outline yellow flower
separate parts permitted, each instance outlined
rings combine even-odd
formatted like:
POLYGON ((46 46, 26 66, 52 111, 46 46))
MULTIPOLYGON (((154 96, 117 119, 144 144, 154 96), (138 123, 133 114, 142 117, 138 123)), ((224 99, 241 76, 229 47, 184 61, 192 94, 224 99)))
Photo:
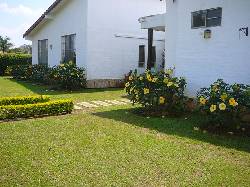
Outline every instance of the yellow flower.
POLYGON ((176 83, 173 85, 177 88, 179 88, 179 85, 176 83))
POLYGON ((138 102, 139 99, 139 96, 137 94, 135 98, 138 102))
POLYGON ((218 86, 219 85, 214 85, 212 89, 215 93, 216 92, 219 91, 218 86))
POLYGON ((149 94, 150 90, 148 88, 144 88, 144 92, 145 96, 147 94, 149 94))
POLYGON ((139 80, 142 81, 143 79, 142 75, 140 78, 139 76, 139 80))
POLYGON ((158 78, 153 78, 152 82, 155 83, 157 82, 158 78))
POLYGON ((162 104, 164 104, 166 99, 164 97, 160 97, 159 99, 159 103, 162 104))
POLYGON ((205 105, 207 101, 204 97, 201 97, 200 99, 200 103, 203 105, 205 105))
POLYGON ((222 111, 226 110, 226 104, 225 103, 221 103, 219 106, 219 109, 222 111))
POLYGON ((215 112, 217 108, 217 106, 215 105, 211 105, 210 110, 211 113, 215 112))
POLYGON ((229 100, 229 104, 234 107, 238 106, 238 104, 234 98, 230 98, 229 100))
POLYGON ((131 94, 134 90, 134 88, 131 88, 130 91, 131 94))
POLYGON ((169 87, 170 87, 175 83, 171 82, 170 82, 166 85, 169 87))
POLYGON ((169 81, 166 77, 163 82, 166 84, 168 84, 169 81))
POLYGON ((129 76, 129 81, 132 81, 133 79, 133 77, 131 76, 129 76))
POLYGON ((224 101, 227 99, 228 95, 225 93, 224 92, 221 96, 221 100, 224 101))
POLYGON ((169 75, 172 75, 173 74, 173 70, 171 69, 169 69, 165 72, 169 75))
POLYGON ((151 75, 149 75, 148 73, 147 77, 148 81, 150 81, 151 83, 152 79, 151 75))
POLYGON ((126 88, 130 86, 130 83, 128 81, 125 85, 126 88))

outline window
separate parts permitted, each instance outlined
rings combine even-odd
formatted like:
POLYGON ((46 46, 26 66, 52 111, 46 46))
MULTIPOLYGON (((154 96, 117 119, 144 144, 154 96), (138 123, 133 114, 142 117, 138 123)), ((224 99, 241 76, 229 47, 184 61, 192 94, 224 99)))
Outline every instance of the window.
POLYGON ((47 39, 45 40, 38 40, 38 64, 43 65, 48 65, 48 41, 47 39))
POLYGON ((73 61, 73 63, 76 63, 76 51, 75 42, 76 36, 77 35, 74 34, 70 35, 62 36, 62 60, 63 64, 65 62, 73 61))
POLYGON ((202 11, 193 12, 192 15, 192 28, 210 27, 221 26, 222 16, 222 8, 215 8, 217 9, 200 10, 202 11))
POLYGON ((145 45, 140 45, 139 48, 139 67, 144 67, 145 65, 145 45))

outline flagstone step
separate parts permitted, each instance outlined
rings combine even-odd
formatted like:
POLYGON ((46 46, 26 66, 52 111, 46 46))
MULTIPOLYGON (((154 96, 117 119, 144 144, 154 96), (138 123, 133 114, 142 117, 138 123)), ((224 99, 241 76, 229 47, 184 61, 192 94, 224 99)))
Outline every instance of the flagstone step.
POLYGON ((107 107, 117 105, 117 106, 120 105, 126 105, 132 103, 127 99, 121 99, 117 100, 106 100, 102 101, 96 100, 98 101, 82 102, 78 103, 74 105, 74 109, 77 110, 83 110, 85 108, 90 108, 107 107))
POLYGON ((88 102, 83 102, 79 103, 76 105, 80 105, 87 108, 95 108, 99 107, 99 106, 92 104, 88 102))
POLYGON ((83 108, 77 105, 74 105, 74 110, 82 110, 83 108))
POLYGON ((112 103, 110 104, 117 105, 127 105, 127 103, 115 100, 105 100, 105 102, 112 103))
POLYGON ((108 107, 106 106, 112 106, 112 104, 106 102, 100 101, 90 101, 93 103, 97 105, 108 107))

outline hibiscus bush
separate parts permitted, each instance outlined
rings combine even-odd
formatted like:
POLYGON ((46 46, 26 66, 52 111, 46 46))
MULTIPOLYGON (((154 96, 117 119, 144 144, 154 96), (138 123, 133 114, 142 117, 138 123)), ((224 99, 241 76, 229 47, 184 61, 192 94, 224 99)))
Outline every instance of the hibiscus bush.
POLYGON ((150 110, 157 111, 161 113, 162 111, 173 114, 176 114, 185 110, 185 102, 187 98, 185 97, 184 92, 186 86, 186 82, 184 78, 173 77, 173 69, 170 69, 165 72, 156 72, 156 73, 148 71, 140 75, 136 71, 129 73, 128 80, 125 85, 125 89, 129 97, 134 104, 136 103, 142 105, 145 109, 150 110))
POLYGON ((207 115, 208 119, 208 125, 214 125, 218 127, 236 128, 240 128, 240 114, 245 113, 243 112, 249 111, 250 105, 250 98, 248 92, 250 87, 247 85, 239 84, 235 84, 231 85, 226 83, 221 79, 219 79, 208 88, 202 88, 198 94, 198 98, 200 109, 203 113, 207 115))

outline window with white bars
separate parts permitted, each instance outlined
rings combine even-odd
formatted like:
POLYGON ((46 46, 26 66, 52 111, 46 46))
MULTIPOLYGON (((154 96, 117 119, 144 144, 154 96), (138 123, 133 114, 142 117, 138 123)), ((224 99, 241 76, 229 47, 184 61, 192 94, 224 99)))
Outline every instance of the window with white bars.
POLYGON ((71 61, 74 63, 76 63, 76 47, 75 43, 76 39, 76 34, 71 34, 73 35, 66 35, 61 37, 61 48, 62 52, 61 50, 62 58, 62 63, 65 63, 71 61))
POLYGON ((48 40, 46 39, 44 40, 38 40, 38 64, 43 65, 48 65, 48 40))

